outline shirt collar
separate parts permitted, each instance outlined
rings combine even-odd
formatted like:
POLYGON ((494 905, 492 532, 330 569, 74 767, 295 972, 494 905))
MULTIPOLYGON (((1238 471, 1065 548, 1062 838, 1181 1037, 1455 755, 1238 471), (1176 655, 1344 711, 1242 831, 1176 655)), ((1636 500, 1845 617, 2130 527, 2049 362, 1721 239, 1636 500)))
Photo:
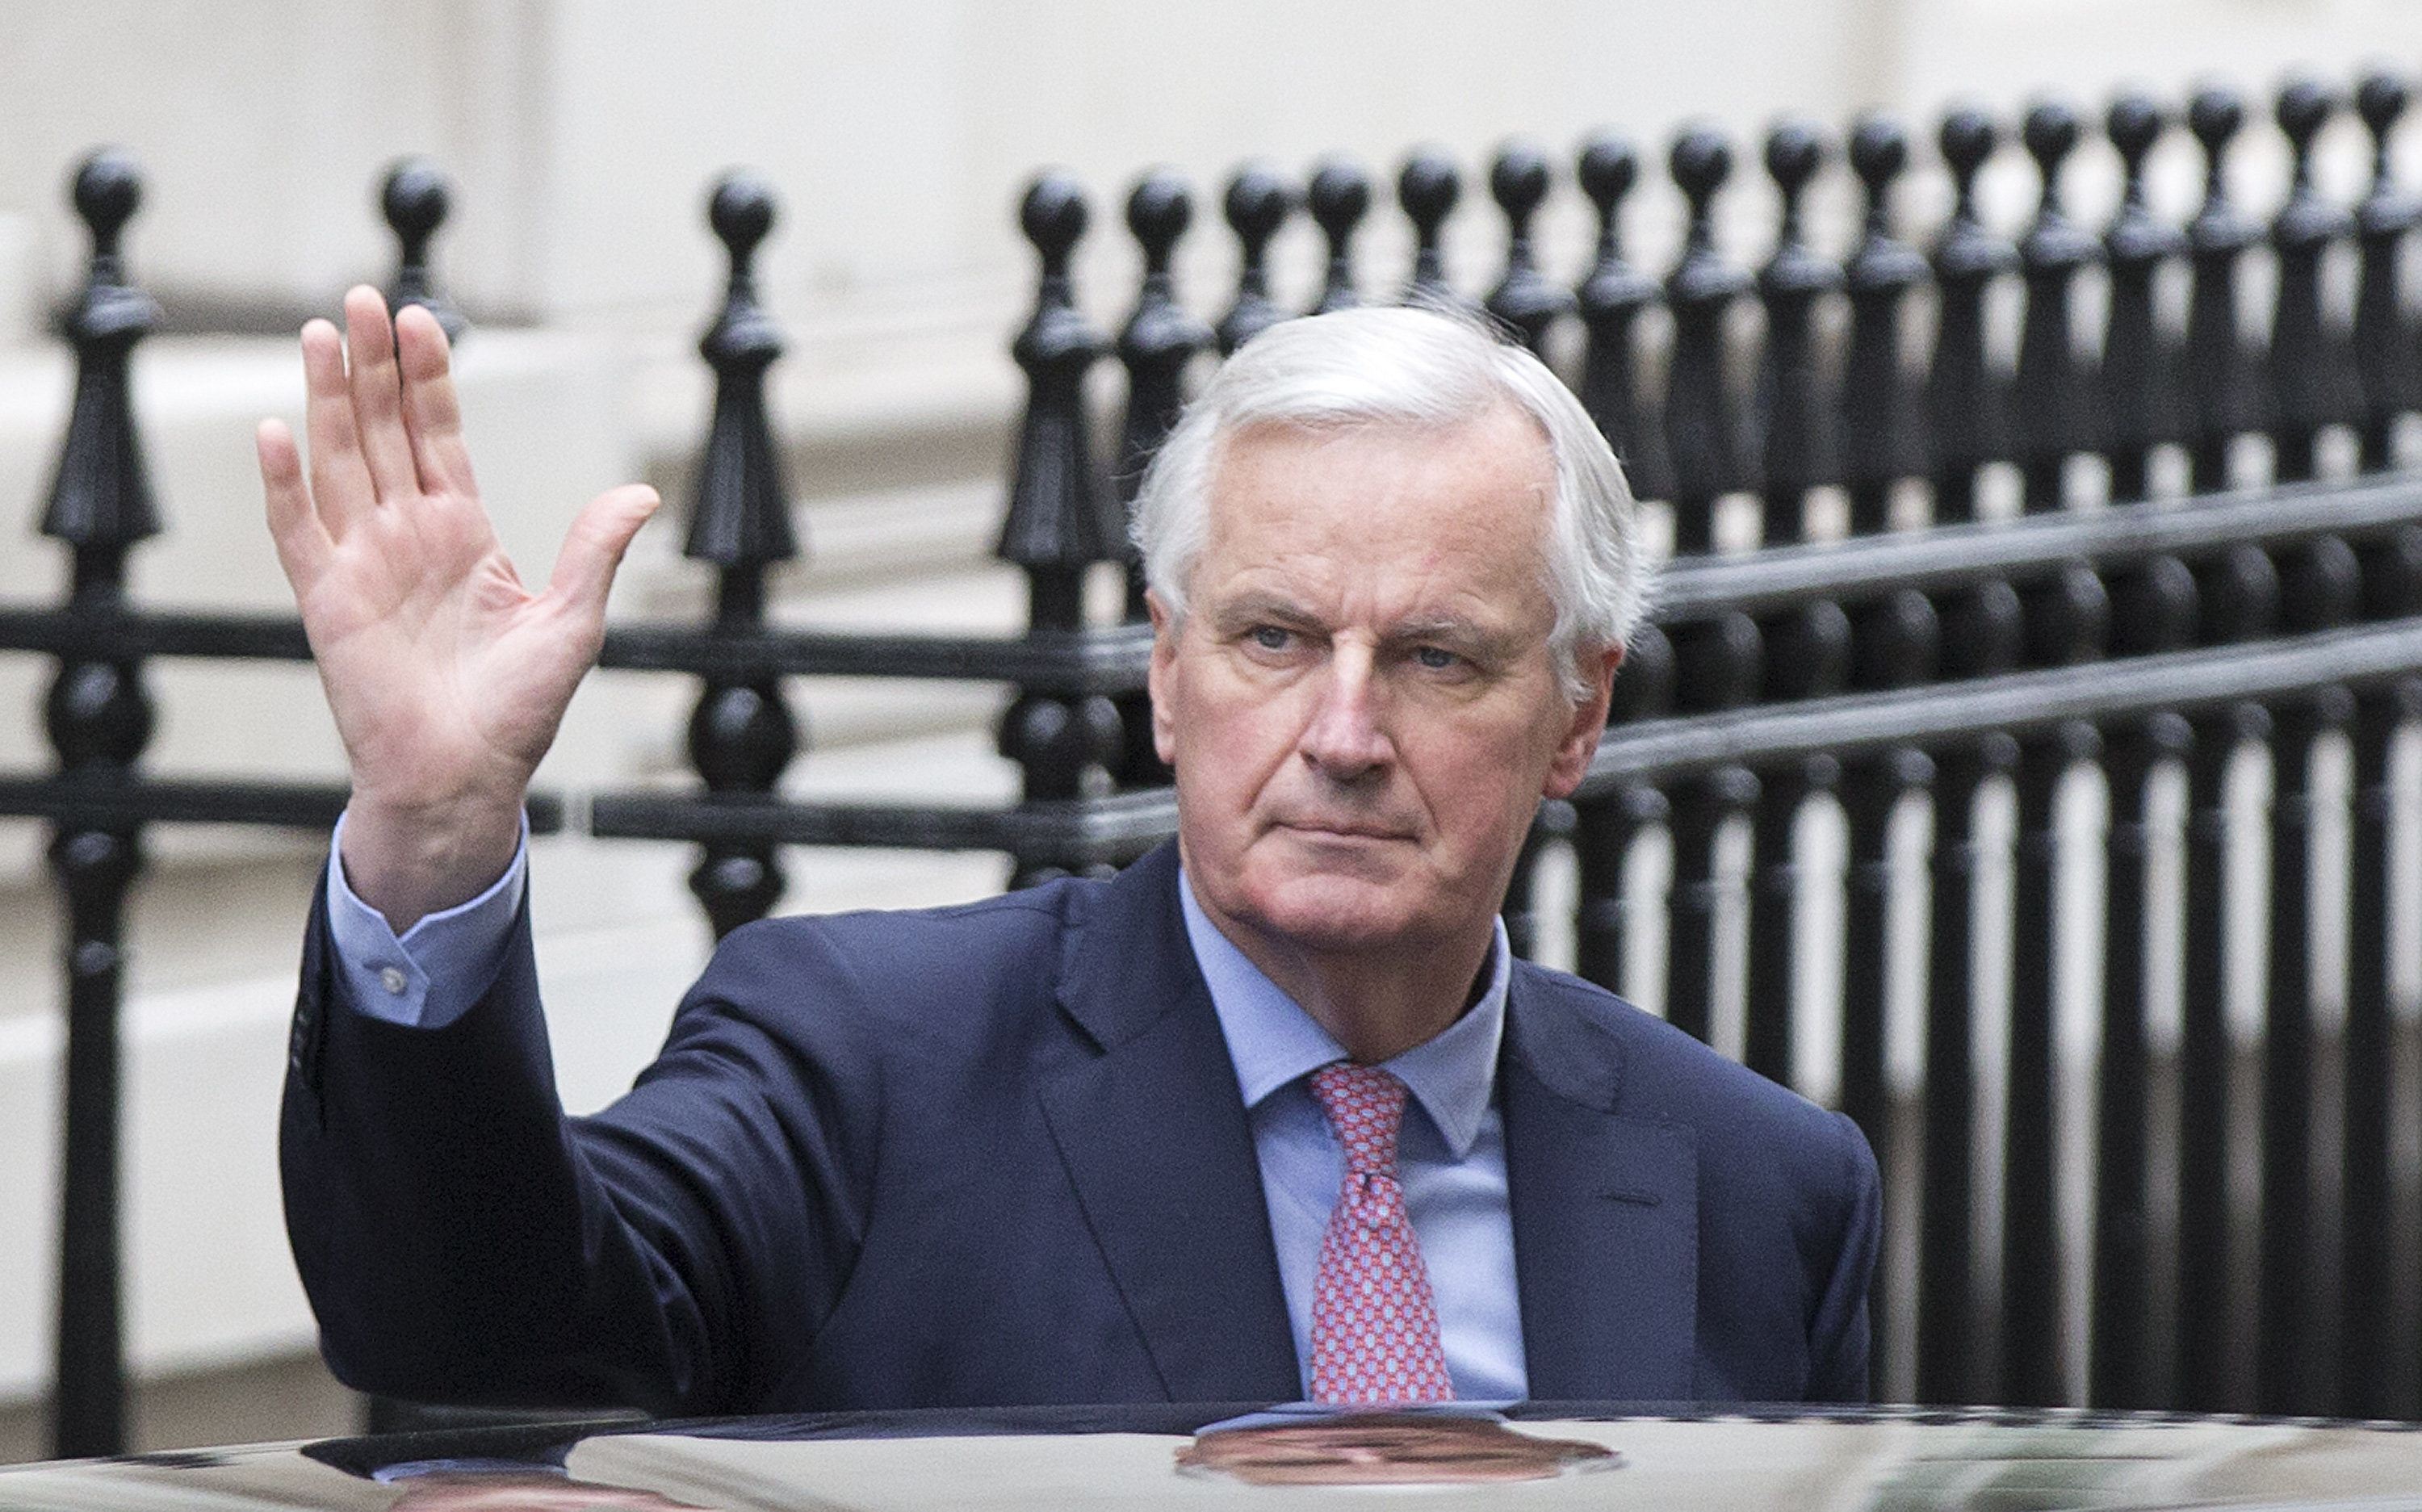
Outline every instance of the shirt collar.
MULTIPOLYGON (((1189 879, 1180 871, 1180 899, 1190 944, 1207 984, 1247 1108, 1254 1108, 1274 1093, 1328 1063, 1349 1059, 1344 1047, 1214 925, 1194 897, 1189 879)), ((1489 954, 1487 985, 1479 1000, 1442 1032, 1384 1063, 1423 1107, 1457 1159, 1468 1154, 1492 1097, 1510 976, 1510 947, 1502 919, 1496 921, 1489 954)))

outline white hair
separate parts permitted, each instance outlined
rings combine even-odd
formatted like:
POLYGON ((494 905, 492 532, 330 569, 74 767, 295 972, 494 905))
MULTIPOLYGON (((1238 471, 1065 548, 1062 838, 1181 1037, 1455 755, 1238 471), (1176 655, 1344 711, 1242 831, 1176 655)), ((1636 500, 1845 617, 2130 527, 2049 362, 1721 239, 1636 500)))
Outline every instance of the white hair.
POLYGON ((1555 485, 1542 555, 1556 618, 1548 643, 1568 697, 1582 698, 1595 681, 1580 670, 1581 649, 1620 650, 1644 610, 1646 584, 1634 499, 1612 450, 1569 388, 1529 351, 1501 340, 1471 318, 1423 307, 1360 307, 1283 322, 1263 332, 1226 362, 1161 445, 1140 484, 1131 530, 1149 582, 1175 626, 1185 622, 1188 581, 1210 534, 1210 488, 1227 441, 1240 431, 1266 425, 1323 429, 1399 424, 1443 428, 1477 420, 1502 404, 1512 404, 1541 427, 1552 458, 1555 485))

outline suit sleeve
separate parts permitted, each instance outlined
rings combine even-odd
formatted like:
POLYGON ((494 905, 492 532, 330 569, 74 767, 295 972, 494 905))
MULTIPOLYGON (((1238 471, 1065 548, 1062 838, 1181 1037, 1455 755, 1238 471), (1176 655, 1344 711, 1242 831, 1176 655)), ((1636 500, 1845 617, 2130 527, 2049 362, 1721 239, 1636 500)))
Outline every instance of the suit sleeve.
POLYGON ((771 1315, 748 1254, 780 1253, 828 1277, 843 1270, 855 1223, 822 1126, 777 1109, 762 1078, 782 1053, 731 1016, 698 1015, 687 1062, 712 1062, 717 1076, 683 1076, 679 1042, 636 1092, 598 1119, 566 1119, 556 1092, 525 908, 494 984, 471 1010, 442 1029, 401 1028, 347 1010, 337 1000, 323 896, 307 935, 282 1117, 281 1159, 291 1243, 335 1374, 354 1388, 419 1401, 553 1406, 629 1405, 658 1412, 704 1412, 744 1407, 763 1378, 752 1339, 812 1337, 814 1309, 832 1290, 810 1275, 783 1295, 799 1315, 771 1315))
POLYGON ((1880 1245, 1881 1215, 1880 1183, 1875 1158, 1862 1131, 1846 1114, 1830 1114, 1838 1136, 1843 1217, 1830 1271, 1811 1279, 1817 1281, 1809 1326, 1810 1377, 1807 1396, 1810 1401, 1861 1403, 1871 1399, 1869 1289, 1880 1245))

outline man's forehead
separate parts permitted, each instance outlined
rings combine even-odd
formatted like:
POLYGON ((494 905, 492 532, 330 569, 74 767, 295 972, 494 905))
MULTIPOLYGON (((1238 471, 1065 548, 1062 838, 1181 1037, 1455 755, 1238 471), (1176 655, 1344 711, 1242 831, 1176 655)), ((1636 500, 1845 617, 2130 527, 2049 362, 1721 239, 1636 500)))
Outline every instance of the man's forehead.
POLYGON ((1330 426, 1265 423, 1235 432, 1217 459, 1207 494, 1206 543, 1223 576, 1239 572, 1251 577, 1345 575, 1373 563, 1402 570, 1418 560, 1422 575, 1451 590, 1457 580, 1494 598, 1520 589, 1544 588, 1555 480, 1553 458, 1543 432, 1528 415, 1508 404, 1447 423, 1395 420, 1330 426))

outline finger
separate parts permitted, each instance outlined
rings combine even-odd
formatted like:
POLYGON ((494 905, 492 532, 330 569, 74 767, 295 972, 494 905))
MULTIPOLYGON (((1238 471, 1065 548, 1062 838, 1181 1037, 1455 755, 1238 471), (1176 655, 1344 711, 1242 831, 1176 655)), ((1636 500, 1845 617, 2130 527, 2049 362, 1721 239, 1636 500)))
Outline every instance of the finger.
POLYGON ((559 552, 550 580, 550 593, 559 598, 567 610, 601 622, 613 575, 636 533, 661 503, 654 489, 642 484, 627 484, 609 490, 591 501, 575 519, 559 552))
POLYGON ((263 484, 268 527, 286 575, 298 592, 318 575, 333 545, 314 509, 304 477, 301 461, 291 432, 281 419, 262 419, 256 433, 256 446, 263 484))
POLYGON ((403 417, 422 490, 473 496, 477 491, 468 453, 463 438, 459 403, 451 377, 449 346, 442 326, 425 308, 414 305, 400 312, 395 323, 403 417))
POLYGON ((307 427, 309 443, 309 494, 330 536, 340 539, 371 509, 375 497, 371 480, 361 452, 353 402, 346 379, 343 339, 333 324, 323 319, 307 323, 300 339, 307 386, 307 427))
POLYGON ((404 423, 393 333, 383 296, 366 285, 349 290, 344 300, 350 386, 361 451, 379 501, 397 501, 417 495, 417 474, 404 423))

